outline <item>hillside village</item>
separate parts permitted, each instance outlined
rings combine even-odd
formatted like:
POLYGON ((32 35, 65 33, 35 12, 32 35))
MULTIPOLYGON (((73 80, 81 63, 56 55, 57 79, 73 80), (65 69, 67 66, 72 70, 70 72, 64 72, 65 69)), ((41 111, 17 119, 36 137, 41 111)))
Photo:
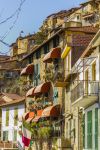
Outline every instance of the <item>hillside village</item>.
POLYGON ((89 0, 83 3, 78 7, 67 10, 62 10, 59 12, 49 15, 43 22, 37 33, 31 34, 24 36, 20 35, 15 42, 10 44, 10 55, 0 55, 0 148, 3 150, 13 149, 20 150, 100 150, 100 0, 89 0))

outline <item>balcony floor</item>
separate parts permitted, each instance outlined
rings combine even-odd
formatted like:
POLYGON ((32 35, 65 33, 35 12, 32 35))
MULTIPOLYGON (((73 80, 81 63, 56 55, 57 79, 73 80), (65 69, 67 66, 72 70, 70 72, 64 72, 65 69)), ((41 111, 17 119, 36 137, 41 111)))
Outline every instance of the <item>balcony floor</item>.
POLYGON ((80 107, 87 108, 88 107, 97 101, 98 101, 98 96, 96 95, 83 95, 85 96, 81 96, 79 99, 72 103, 72 106, 76 107, 80 107))

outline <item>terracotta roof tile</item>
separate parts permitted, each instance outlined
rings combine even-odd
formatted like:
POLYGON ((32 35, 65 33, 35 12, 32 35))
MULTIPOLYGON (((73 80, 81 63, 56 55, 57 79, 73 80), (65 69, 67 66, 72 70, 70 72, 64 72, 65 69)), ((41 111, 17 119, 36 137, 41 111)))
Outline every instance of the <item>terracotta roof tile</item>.
POLYGON ((88 33, 97 33, 99 29, 95 27, 91 26, 86 26, 82 27, 69 27, 68 30, 73 31, 83 32, 88 33))
POLYGON ((18 100, 25 99, 25 97, 22 97, 16 94, 4 93, 3 92, 3 96, 7 96, 9 98, 13 100, 18 100))
POLYGON ((87 47, 91 40, 93 39, 94 35, 87 35, 89 34, 85 35, 79 35, 75 34, 77 35, 73 34, 72 37, 72 43, 68 45, 75 46, 83 46, 87 47))

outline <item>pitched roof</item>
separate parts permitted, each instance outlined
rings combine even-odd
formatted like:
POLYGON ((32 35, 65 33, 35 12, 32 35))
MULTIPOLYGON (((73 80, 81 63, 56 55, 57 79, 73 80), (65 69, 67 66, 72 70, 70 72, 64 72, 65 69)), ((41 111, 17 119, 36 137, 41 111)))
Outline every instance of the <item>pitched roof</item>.
POLYGON ((54 37, 62 32, 67 31, 79 32, 90 33, 88 34, 93 34, 97 33, 97 32, 99 29, 95 27, 91 26, 86 26, 82 27, 74 27, 62 28, 58 30, 55 34, 48 39, 43 42, 42 44, 35 48, 33 48, 31 52, 24 57, 21 61, 25 60, 27 58, 31 56, 29 55, 31 55, 36 51, 38 50, 48 42, 54 38, 54 37))
POLYGON ((20 96, 17 94, 4 93, 3 94, 2 92, 3 96, 7 96, 9 98, 13 100, 19 100, 25 98, 25 97, 20 96))
MULTIPOLYGON (((81 56, 81 58, 84 58, 85 57, 93 51, 96 47, 95 45, 93 48, 92 44, 100 37, 100 28, 99 30, 92 40, 91 40, 89 44, 81 56)), ((99 43, 99 45, 100 45, 100 44, 99 43)), ((97 44, 97 46, 98 46, 98 45, 97 44)))
POLYGON ((47 18, 48 20, 48 18, 53 16, 54 18, 59 17, 65 17, 71 14, 80 8, 78 7, 74 7, 76 8, 72 8, 68 10, 62 10, 56 13, 54 13, 48 16, 47 18))
POLYGON ((20 96, 17 94, 3 93, 2 94, 0 97, 0 107, 3 106, 11 105, 14 104, 22 102, 25 100, 25 97, 20 96))

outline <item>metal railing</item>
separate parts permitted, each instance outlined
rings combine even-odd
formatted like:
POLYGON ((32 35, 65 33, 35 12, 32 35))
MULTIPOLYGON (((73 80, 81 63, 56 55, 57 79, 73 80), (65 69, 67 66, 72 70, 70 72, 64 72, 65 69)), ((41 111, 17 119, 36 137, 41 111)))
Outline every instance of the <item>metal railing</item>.
POLYGON ((85 96, 93 96, 98 95, 99 91, 99 82, 93 81, 81 81, 71 92, 71 101, 72 103, 79 99, 80 97, 85 96))

